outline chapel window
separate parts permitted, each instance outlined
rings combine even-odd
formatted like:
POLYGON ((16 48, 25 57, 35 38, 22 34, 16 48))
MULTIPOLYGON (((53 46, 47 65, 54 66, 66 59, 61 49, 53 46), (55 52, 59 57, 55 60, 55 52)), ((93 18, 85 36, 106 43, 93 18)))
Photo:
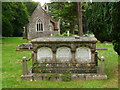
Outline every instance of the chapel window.
POLYGON ((37 31, 43 31, 43 24, 41 20, 39 19, 37 22, 37 31))

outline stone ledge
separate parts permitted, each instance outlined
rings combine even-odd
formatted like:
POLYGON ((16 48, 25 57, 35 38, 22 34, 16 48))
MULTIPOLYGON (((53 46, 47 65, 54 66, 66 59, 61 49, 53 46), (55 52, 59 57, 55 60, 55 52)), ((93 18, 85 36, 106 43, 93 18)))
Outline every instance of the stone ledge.
POLYGON ((57 42, 55 41, 60 42, 92 42, 96 43, 97 41, 98 40, 94 37, 83 37, 85 36, 81 37, 77 39, 74 37, 44 37, 38 38, 31 40, 32 43, 43 42, 57 42))
MULTIPOLYGON (((107 75, 91 74, 72 74, 71 76, 71 80, 83 81, 86 80, 99 80, 108 79, 107 75)), ((30 75, 21 75, 21 78, 27 80, 33 81, 40 80, 48 80, 44 77, 49 74, 32 74, 30 75)), ((61 74, 60 74, 56 77, 49 80, 56 81, 62 81, 61 77, 60 79, 61 74)))
MULTIPOLYGON (((95 74, 80 74, 76 75, 76 78, 80 80, 97 80, 100 79, 98 80, 103 79, 107 79, 107 75, 103 75, 95 74)), ((73 76, 73 80, 76 80, 74 78, 73 76)))

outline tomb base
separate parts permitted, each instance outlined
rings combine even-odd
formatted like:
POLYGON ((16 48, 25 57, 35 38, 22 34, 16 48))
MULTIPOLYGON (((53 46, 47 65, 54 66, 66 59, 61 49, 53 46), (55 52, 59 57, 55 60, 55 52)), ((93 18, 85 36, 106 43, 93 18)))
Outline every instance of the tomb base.
POLYGON ((33 75, 32 74, 30 75, 21 75, 22 80, 23 79, 32 81, 33 79, 33 75))
MULTIPOLYGON (((41 73, 42 74, 37 74, 25 75, 21 75, 21 78, 27 80, 33 81, 42 80, 58 81, 64 81, 62 77, 62 74, 58 74, 54 75, 56 74, 41 73)), ((70 80, 74 81, 78 81, 91 80, 101 80, 109 78, 107 76, 107 75, 93 74, 72 74, 71 73, 70 80)))

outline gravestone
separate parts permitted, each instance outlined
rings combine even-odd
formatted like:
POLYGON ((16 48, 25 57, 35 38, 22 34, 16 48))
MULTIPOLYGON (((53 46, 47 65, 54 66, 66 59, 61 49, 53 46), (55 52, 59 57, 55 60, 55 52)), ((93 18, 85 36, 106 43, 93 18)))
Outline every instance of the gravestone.
POLYGON ((52 59, 53 55, 52 50, 50 48, 46 47, 42 47, 38 49, 37 57, 37 61, 43 61, 47 60, 48 61, 52 59))
POLYGON ((80 47, 76 49, 75 58, 77 61, 84 62, 91 62, 91 50, 89 48, 85 47, 80 47))
POLYGON ((56 58, 58 61, 62 61, 62 62, 66 61, 70 61, 72 58, 71 52, 70 48, 66 47, 60 47, 59 49, 58 47, 56 54, 56 58))

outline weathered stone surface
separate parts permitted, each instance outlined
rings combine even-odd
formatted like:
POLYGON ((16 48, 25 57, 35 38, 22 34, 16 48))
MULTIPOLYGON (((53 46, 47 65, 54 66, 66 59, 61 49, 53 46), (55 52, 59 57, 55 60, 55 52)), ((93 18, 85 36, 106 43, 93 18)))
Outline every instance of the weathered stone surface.
POLYGON ((49 14, 48 15, 48 11, 47 13, 44 8, 39 5, 37 7, 32 14, 28 21, 30 22, 25 26, 25 30, 23 36, 24 34, 24 38, 31 40, 32 39, 40 37, 50 37, 52 35, 61 33, 60 32, 60 26, 59 28, 60 23, 58 20, 56 27, 57 25, 58 28, 55 32, 55 26, 53 26, 57 23, 53 21, 51 21, 51 18, 49 14), (43 26, 43 30, 41 31, 37 31, 37 22, 40 20, 41 21, 43 26))
POLYGON ((40 48, 39 48, 37 52, 38 52, 37 55, 37 61, 43 61, 48 60, 46 61, 52 60, 53 54, 51 49, 47 47, 42 47, 40 48))
POLYGON ((16 48, 23 49, 32 49, 33 48, 32 43, 23 43, 17 46, 19 47, 16 48))
POLYGON ((55 41, 60 42, 91 42, 96 43, 97 41, 98 40, 94 37, 81 37, 78 39, 77 39, 74 37, 40 37, 42 38, 37 38, 30 41, 33 43, 37 42, 35 43, 43 42, 57 42, 55 41))
POLYGON ((85 62, 91 62, 91 52, 90 48, 84 47, 80 47, 76 49, 75 59, 78 61, 85 62))
POLYGON ((56 58, 58 61, 62 61, 62 62, 66 61, 70 61, 72 58, 72 56, 70 48, 66 47, 60 47, 59 49, 58 47, 56 54, 56 58))
POLYGON ((81 37, 78 39, 77 39, 74 37, 40 37, 42 38, 37 38, 32 40, 31 43, 33 44, 34 50, 35 51, 37 52, 37 57, 35 58, 39 59, 38 61, 42 60, 43 59, 41 58, 46 59, 42 57, 50 57, 49 60, 58 61, 72 61, 74 62, 75 60, 83 62, 92 62, 90 61, 94 62, 94 54, 96 53, 94 53, 96 49, 95 45, 97 41, 98 40, 94 37, 81 37), (43 51, 39 51, 39 49, 42 47, 49 47, 47 48, 51 49, 51 53, 48 52, 44 50, 43 51))
MULTIPOLYGON (((107 75, 91 74, 72 74, 71 76, 71 80, 83 81, 86 80, 94 80, 107 79, 108 78, 107 75)), ((44 74, 40 74, 26 75, 21 75, 21 78, 24 79, 32 81, 36 80, 34 81, 39 80, 49 80, 45 78, 47 77, 46 76, 50 74, 45 73, 44 74)), ((58 74, 56 78, 56 76, 52 78, 48 79, 50 80, 55 81, 62 81, 61 75, 63 74, 58 74)))
POLYGON ((57 61, 55 60, 59 61, 63 60, 64 61, 71 61, 71 59, 74 63, 75 60, 83 62, 92 62, 90 61, 94 62, 94 54, 96 53, 94 53, 96 49, 95 45, 97 41, 98 40, 94 37, 81 37, 78 39, 77 39, 74 37, 44 37, 40 38, 37 38, 32 40, 31 43, 32 43, 34 47, 34 51, 36 51, 38 53, 36 58, 39 58, 39 60, 38 61, 42 60, 40 58, 41 58, 46 59, 42 57, 48 57, 46 56, 52 57, 48 59, 52 59, 53 61, 57 61), (45 50, 41 51, 38 52, 38 50, 42 47, 47 47, 51 49, 51 53, 52 53, 54 54, 50 54, 49 52, 46 51, 45 53, 45 50))

